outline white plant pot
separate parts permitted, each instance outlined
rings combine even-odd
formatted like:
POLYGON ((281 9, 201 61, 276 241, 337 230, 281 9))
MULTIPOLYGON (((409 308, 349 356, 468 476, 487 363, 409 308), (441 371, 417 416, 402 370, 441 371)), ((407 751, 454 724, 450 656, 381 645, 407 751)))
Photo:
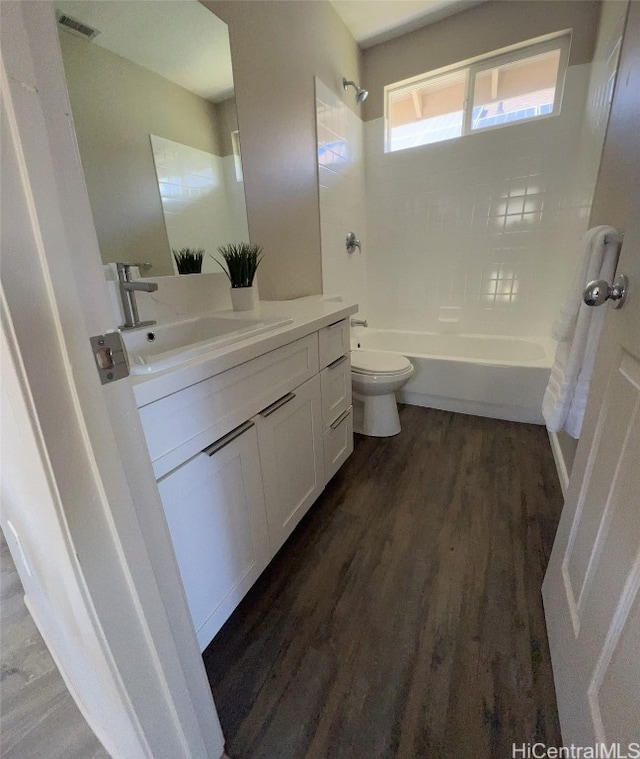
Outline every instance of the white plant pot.
POLYGON ((257 304, 257 288, 253 287, 247 287, 231 288, 230 291, 233 310, 241 311, 252 310, 256 308, 257 304))

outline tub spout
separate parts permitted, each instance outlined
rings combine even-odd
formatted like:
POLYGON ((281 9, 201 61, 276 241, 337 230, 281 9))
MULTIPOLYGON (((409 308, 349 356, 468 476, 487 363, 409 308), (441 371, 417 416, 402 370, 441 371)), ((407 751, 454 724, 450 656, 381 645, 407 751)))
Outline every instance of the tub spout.
POLYGON ((367 319, 362 320, 360 319, 353 319, 353 317, 350 321, 350 325, 353 327, 357 326, 368 327, 368 323, 367 319))

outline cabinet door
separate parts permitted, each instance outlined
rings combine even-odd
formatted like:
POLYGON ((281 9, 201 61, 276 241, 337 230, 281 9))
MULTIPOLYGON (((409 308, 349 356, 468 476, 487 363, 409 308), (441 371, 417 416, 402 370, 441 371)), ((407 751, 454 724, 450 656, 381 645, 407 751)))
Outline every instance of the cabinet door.
POLYGON ((209 449, 211 455, 202 452, 160 480, 158 484, 193 622, 201 649, 206 647, 268 563, 270 556, 256 427, 251 425, 250 429, 235 437, 240 430, 232 432, 209 449))
POLYGON ((268 528, 272 554, 278 550, 324 488, 323 448, 320 379, 317 375, 256 416, 267 513, 268 528))

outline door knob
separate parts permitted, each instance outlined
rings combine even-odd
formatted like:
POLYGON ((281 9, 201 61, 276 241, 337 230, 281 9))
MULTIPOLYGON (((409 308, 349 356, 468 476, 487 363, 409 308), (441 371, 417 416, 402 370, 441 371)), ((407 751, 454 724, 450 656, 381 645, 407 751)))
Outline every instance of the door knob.
POLYGON ((588 283, 583 293, 583 299, 587 306, 599 306, 611 299, 614 308, 620 308, 624 303, 627 294, 628 286, 628 278, 623 274, 619 274, 612 287, 606 280, 595 280, 588 283))

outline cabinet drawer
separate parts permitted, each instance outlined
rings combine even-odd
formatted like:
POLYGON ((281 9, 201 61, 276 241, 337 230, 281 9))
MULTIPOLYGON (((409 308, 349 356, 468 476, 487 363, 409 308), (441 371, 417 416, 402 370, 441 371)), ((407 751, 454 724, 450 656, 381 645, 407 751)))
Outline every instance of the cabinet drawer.
POLYGON ((333 422, 351 405, 351 383, 350 360, 348 354, 341 357, 324 369, 321 373, 322 411, 324 429, 328 429, 333 422))
POLYGON ((162 476, 282 396, 318 373, 318 351, 317 332, 306 337, 163 398, 139 409, 143 428, 156 476, 162 476))
POLYGON ((321 369, 327 366, 343 355, 349 353, 350 349, 350 332, 348 318, 319 330, 319 360, 321 369))
POLYGON ((332 478, 353 451, 354 444, 353 439, 353 410, 350 406, 342 417, 338 418, 329 429, 325 431, 323 438, 325 473, 325 484, 332 478))

